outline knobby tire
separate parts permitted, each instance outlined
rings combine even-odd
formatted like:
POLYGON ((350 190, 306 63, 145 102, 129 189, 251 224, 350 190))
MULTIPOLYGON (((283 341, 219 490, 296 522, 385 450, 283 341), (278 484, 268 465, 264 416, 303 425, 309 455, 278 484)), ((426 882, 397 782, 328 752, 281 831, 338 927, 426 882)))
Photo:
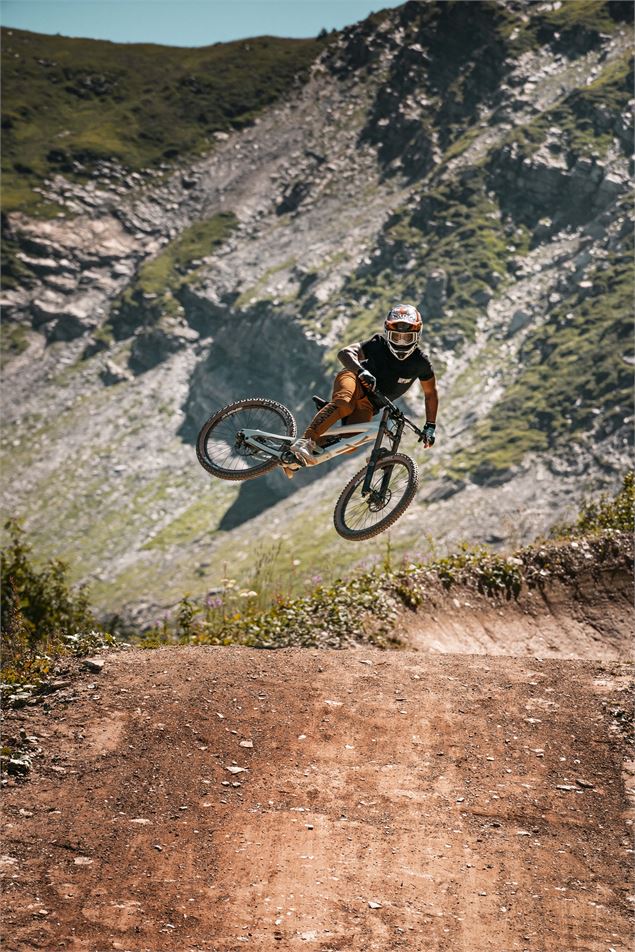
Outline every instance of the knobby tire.
MULTIPOLYGON (((228 459, 232 459, 230 443, 225 433, 231 434, 231 425, 226 426, 233 416, 239 421, 241 414, 249 415, 249 411, 261 411, 265 418, 270 417, 272 421, 262 426, 248 428, 263 429, 294 438, 297 433, 296 421, 290 411, 283 405, 275 401, 262 398, 249 398, 225 406, 208 419, 199 432, 196 449, 199 462, 207 472, 219 478, 232 481, 243 481, 259 477, 276 468, 278 462, 275 458, 257 462, 252 466, 237 468, 221 464, 228 459), (219 434, 224 429, 221 439, 226 441, 229 448, 221 459, 219 451, 215 448, 210 452, 209 445, 215 434, 219 434)), ((243 455, 235 448, 232 461, 248 463, 250 456, 248 451, 243 455)), ((236 432, 242 428, 238 424, 236 432)))
MULTIPOLYGON (((372 525, 360 525, 365 503, 370 518, 372 513, 366 501, 368 497, 361 497, 361 490, 367 471, 367 467, 358 472, 349 482, 342 492, 335 507, 334 518, 335 529, 343 538, 353 541, 362 541, 374 537, 387 529, 401 517, 414 498, 418 484, 418 473, 416 465, 410 457, 399 453, 381 458, 376 465, 373 477, 373 485, 381 478, 383 470, 391 466, 406 470, 407 476, 406 486, 400 498, 385 516, 372 525), (355 495, 357 490, 360 490, 356 500, 355 495)), ((393 471, 391 483, 394 477, 393 471)))

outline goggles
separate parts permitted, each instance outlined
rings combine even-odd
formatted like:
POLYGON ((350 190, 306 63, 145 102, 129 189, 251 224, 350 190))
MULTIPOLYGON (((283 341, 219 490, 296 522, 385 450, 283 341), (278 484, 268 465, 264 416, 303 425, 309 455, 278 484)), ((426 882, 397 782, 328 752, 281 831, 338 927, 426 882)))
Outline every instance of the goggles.
POLYGON ((387 336, 390 342, 396 345, 405 346, 410 346, 416 343, 419 338, 420 331, 413 331, 411 323, 395 321, 386 324, 386 330, 387 336))

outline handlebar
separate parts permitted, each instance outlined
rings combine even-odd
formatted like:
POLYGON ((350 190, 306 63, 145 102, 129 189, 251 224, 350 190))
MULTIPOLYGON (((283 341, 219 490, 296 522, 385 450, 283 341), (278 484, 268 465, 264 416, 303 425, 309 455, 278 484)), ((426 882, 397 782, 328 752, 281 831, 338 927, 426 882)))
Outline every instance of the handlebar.
POLYGON ((378 391, 370 391, 379 405, 389 410, 391 417, 402 420, 407 425, 416 433, 419 438, 420 443, 425 437, 424 433, 410 420, 404 414, 393 402, 378 391))

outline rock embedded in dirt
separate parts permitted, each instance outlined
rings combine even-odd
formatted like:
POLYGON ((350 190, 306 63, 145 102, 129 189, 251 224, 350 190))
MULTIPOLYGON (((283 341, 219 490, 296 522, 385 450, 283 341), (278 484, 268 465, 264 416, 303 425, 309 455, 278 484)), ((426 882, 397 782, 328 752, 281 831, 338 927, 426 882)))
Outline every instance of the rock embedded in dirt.
POLYGON ((581 787, 585 789, 594 789, 594 784, 586 780, 580 778, 576 778, 576 783, 581 787))
POLYGON ((65 679, 56 679, 52 681, 47 684, 47 690, 52 691, 60 690, 65 689, 71 687, 72 683, 69 679, 65 679))
POLYGON ((106 359, 103 363, 100 373, 100 378, 105 386, 112 386, 132 378, 132 374, 126 369, 122 368, 112 360, 106 359))
POLYGON ((16 776, 25 776, 29 774, 32 768, 32 762, 30 758, 25 755, 10 757, 7 759, 3 758, 3 764, 6 759, 6 767, 8 774, 16 776))

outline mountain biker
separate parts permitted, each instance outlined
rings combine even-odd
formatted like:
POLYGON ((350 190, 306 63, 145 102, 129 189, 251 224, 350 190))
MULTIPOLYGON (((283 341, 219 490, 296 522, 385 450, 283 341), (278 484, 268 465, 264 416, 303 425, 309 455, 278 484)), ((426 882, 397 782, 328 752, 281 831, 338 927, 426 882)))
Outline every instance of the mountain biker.
POLYGON ((438 400, 435 378, 429 359, 418 346, 422 325, 421 314, 412 304, 396 304, 389 312, 384 322, 384 333, 375 335, 366 341, 349 345, 340 350, 337 356, 344 368, 335 378, 331 400, 316 414, 304 433, 304 437, 295 441, 289 448, 301 465, 313 465, 320 460, 314 454, 321 445, 320 437, 340 419, 346 424, 368 422, 381 408, 371 395, 375 389, 393 401, 403 395, 418 378, 425 396, 426 421, 423 427, 425 448, 434 446, 438 400))

